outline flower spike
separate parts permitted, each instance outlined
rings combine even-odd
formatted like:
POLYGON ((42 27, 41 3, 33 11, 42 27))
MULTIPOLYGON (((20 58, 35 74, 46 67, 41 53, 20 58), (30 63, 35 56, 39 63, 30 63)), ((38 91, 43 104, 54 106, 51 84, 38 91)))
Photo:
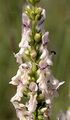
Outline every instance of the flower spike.
MULTIPOLYGON (((46 18, 46 14, 45 9, 43 9, 40 7, 36 7, 36 3, 40 2, 40 0, 27 0, 30 5, 31 6, 27 6, 24 13, 22 13, 22 35, 21 40, 19 44, 19 47, 20 49, 18 53, 14 54, 15 59, 16 57, 16 61, 19 65, 17 72, 15 76, 11 78, 11 82, 8 82, 11 84, 15 86, 17 86, 16 94, 10 100, 15 108, 18 120, 51 120, 50 116, 51 114, 51 109, 54 97, 58 95, 58 90, 61 85, 65 83, 63 82, 59 82, 53 75, 51 69, 52 64, 53 66, 52 58, 55 53, 56 55, 56 52, 55 51, 51 51, 51 56, 49 53, 47 46, 49 42, 49 31, 45 32, 43 28, 44 22, 46 18), (20 102, 22 101, 23 103, 20 102)), ((68 112, 67 114, 69 114, 68 112)))

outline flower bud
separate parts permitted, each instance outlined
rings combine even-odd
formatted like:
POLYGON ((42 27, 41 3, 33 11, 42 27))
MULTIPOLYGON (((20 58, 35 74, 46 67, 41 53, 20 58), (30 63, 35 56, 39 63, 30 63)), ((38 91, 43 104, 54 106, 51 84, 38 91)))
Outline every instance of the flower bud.
POLYGON ((36 58, 37 53, 36 52, 35 50, 32 50, 30 54, 32 59, 36 58))
POLYGON ((27 0, 30 4, 34 5, 34 0, 27 0))
POLYGON ((42 8, 40 6, 38 9, 38 13, 41 14, 42 10, 42 8))
POLYGON ((32 66, 32 72, 35 73, 37 69, 37 67, 35 63, 33 63, 32 66))
POLYGON ((35 79, 36 78, 32 77, 32 81, 35 81, 35 79))
POLYGON ((34 5, 41 0, 27 0, 30 4, 34 5))
POLYGON ((41 40, 41 34, 40 33, 36 33, 34 38, 36 42, 40 42, 41 40))
POLYGON ((30 7, 31 6, 26 6, 25 11, 25 15, 26 13, 29 18, 30 18, 31 11, 32 11, 30 7))
POLYGON ((43 116, 41 115, 39 115, 38 118, 38 120, 43 120, 43 116))
POLYGON ((24 62, 25 61, 29 61, 30 59, 28 55, 24 54, 22 58, 24 62))
POLYGON ((35 82, 31 82, 29 86, 29 89, 34 92, 36 92, 38 89, 38 87, 36 83, 35 82))
POLYGON ((35 17, 36 21, 37 21, 41 19, 42 8, 38 8, 37 10, 36 8, 36 19, 35 17))
POLYGON ((27 48, 25 51, 26 56, 27 55, 29 55, 29 50, 27 48))

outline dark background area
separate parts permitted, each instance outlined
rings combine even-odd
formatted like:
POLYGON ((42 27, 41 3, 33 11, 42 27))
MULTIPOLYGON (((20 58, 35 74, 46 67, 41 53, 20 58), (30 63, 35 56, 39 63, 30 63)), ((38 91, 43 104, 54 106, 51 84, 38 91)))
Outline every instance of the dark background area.
MULTIPOLYGON (((65 81, 65 84, 61 87, 60 88, 59 93, 59 97, 57 98, 55 98, 52 110, 52 113, 51 120, 56 120, 56 116, 61 110, 66 111, 70 105, 70 97, 69 99, 70 91, 70 0, 41 0, 40 5, 41 6, 46 9, 47 12, 46 13, 47 16, 45 25, 45 29, 49 31, 50 32, 49 39, 50 37, 49 48, 51 50, 55 50, 57 54, 56 55, 54 58, 53 63, 54 61, 54 65, 52 69, 53 73, 57 79, 58 79, 61 81, 65 81)), ((14 95, 16 91, 16 87, 12 86, 8 84, 11 78, 11 77, 15 75, 18 68, 16 62, 16 61, 13 55, 13 52, 17 52, 19 50, 18 45, 18 44, 21 39, 21 21, 22 7, 27 4, 25 0, 0 0, 0 120, 17 120, 14 108, 12 104, 10 102, 10 98, 14 95)))

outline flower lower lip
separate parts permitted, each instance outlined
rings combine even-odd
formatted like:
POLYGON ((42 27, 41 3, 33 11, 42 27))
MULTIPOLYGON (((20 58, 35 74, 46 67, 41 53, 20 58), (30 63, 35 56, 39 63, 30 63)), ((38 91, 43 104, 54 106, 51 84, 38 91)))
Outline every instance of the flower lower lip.
POLYGON ((46 42, 42 44, 44 45, 42 46, 44 46, 49 43, 47 42, 46 42))
POLYGON ((43 70, 47 68, 47 64, 45 67, 41 67, 39 66, 40 69, 43 70))
POLYGON ((44 18, 39 24, 39 27, 42 23, 43 25, 44 20, 44 18))
POLYGON ((30 28, 30 26, 25 24, 21 24, 24 26, 22 27, 29 28, 30 28))

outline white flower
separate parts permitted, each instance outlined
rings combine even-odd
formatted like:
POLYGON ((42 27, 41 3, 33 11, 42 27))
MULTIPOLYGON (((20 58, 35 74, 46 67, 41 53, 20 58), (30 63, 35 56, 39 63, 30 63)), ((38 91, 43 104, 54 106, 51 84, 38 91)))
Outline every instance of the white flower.
POLYGON ((12 103, 15 109, 20 109, 25 108, 25 105, 17 102, 15 101, 12 103))
POLYGON ((31 70, 32 66, 31 63, 26 63, 28 64, 23 64, 22 69, 23 67, 24 72, 21 76, 21 80, 24 86, 25 85, 29 84, 30 77, 29 74, 31 70))
POLYGON ((16 59, 17 63, 22 64, 23 61, 22 60, 23 55, 26 48, 30 47, 28 42, 30 39, 29 35, 31 30, 29 29, 24 29, 22 33, 22 38, 20 43, 19 44, 20 49, 18 53, 13 55, 17 58, 16 59))
POLYGON ((46 18, 46 13, 45 9, 42 9, 41 18, 38 22, 37 26, 36 27, 38 31, 39 31, 43 29, 43 24, 46 18))
POLYGON ((27 115, 26 120, 34 120, 34 118, 32 114, 27 113, 27 115))
POLYGON ((47 50, 45 49, 43 49, 42 56, 41 54, 40 59, 44 59, 47 55, 47 50))
POLYGON ((69 120, 70 120, 70 108, 69 108, 66 113, 66 119, 69 120))
POLYGON ((20 101, 21 99, 21 98, 18 94, 17 92, 11 99, 10 101, 13 103, 15 101, 20 101))
POLYGON ((66 115, 62 112, 60 112, 57 118, 57 120, 67 120, 66 117, 66 115))
POLYGON ((46 104, 51 104, 51 99, 46 99, 46 104))
MULTIPOLYGON (((41 62, 40 64, 39 62, 39 67, 41 68, 37 70, 37 73, 40 78, 40 75, 44 75, 43 76, 45 75, 45 78, 48 80, 51 75, 51 71, 47 66, 46 68, 46 64, 41 62)), ((43 77, 42 76, 42 78, 43 78, 43 77)))
POLYGON ((39 22, 39 26, 40 25, 45 21, 46 17, 46 13, 45 9, 43 9, 41 14, 42 16, 42 17, 39 22))
POLYGON ((18 109, 16 110, 17 118, 20 120, 27 120, 23 113, 24 111, 18 109))
POLYGON ((52 59, 52 55, 49 55, 49 51, 48 51, 46 46, 41 45, 40 49, 40 53, 41 51, 42 53, 40 57, 41 60, 43 60, 43 62, 50 66, 53 65, 52 59))
POLYGON ((25 116, 24 116, 26 113, 25 105, 23 104, 21 104, 17 102, 13 102, 13 106, 15 107, 17 116, 19 120, 26 120, 25 116))
POLYGON ((59 82, 51 73, 50 80, 49 78, 50 83, 55 90, 57 86, 58 86, 59 82))
POLYGON ((22 64, 23 63, 22 58, 22 57, 19 53, 15 54, 14 52, 14 57, 16 58, 16 62, 20 64, 22 64))
POLYGON ((42 59, 44 60, 40 60, 39 64, 39 68, 42 70, 44 70, 48 68, 48 64, 49 66, 53 64, 51 60, 49 59, 45 60, 47 59, 42 59))
POLYGON ((50 81, 52 85, 52 88, 56 89, 56 90, 62 85, 66 82, 65 81, 59 82, 52 74, 50 77, 50 81))
POLYGON ((42 59, 39 63, 39 66, 41 70, 43 70, 47 68, 47 65, 45 61, 43 60, 42 59))
POLYGON ((36 109, 37 105, 37 99, 36 101, 37 94, 34 95, 30 94, 30 99, 27 105, 26 105, 28 109, 29 113, 33 113, 36 109))
POLYGON ((23 69, 27 69, 32 67, 31 62, 27 62, 20 65, 19 67, 19 69, 21 69, 23 71, 23 69), (22 68, 24 68, 22 69, 22 68))
POLYGON ((22 83, 20 83, 17 87, 17 91, 15 95, 11 98, 11 102, 18 101, 20 101, 23 96, 23 93, 24 87, 22 83))
POLYGON ((58 86, 55 88, 57 89, 66 82, 64 81, 60 82, 59 82, 58 86))
POLYGON ((45 9, 43 9, 42 14, 44 19, 46 19, 46 13, 45 9))
POLYGON ((29 86, 29 89, 34 92, 36 92, 38 89, 38 87, 36 83, 35 82, 31 82, 29 86))
POLYGON ((23 75, 21 76, 21 80, 23 84, 23 85, 27 85, 29 82, 30 76, 29 78, 28 72, 29 74, 29 70, 25 70, 23 75))
POLYGON ((28 47, 29 46, 28 42, 30 39, 29 35, 31 30, 29 28, 28 30, 24 30, 22 34, 22 38, 20 44, 19 42, 19 47, 21 48, 25 48, 24 49, 28 47))
POLYGON ((21 80, 21 73, 20 68, 17 72, 17 73, 13 78, 12 76, 12 81, 8 83, 14 85, 18 85, 19 83, 20 78, 21 80))
POLYGON ((43 90, 47 91, 47 81, 46 77, 42 72, 39 76, 38 81, 37 79, 37 83, 39 83, 39 88, 42 92, 43 90))
POLYGON ((23 78, 25 78, 25 81, 28 80, 28 76, 29 68, 32 69, 29 67, 31 67, 30 63, 26 64, 28 63, 24 63, 20 65, 16 75, 13 77, 12 76, 12 81, 8 83, 15 85, 18 85, 20 80, 21 81, 23 82, 21 83, 24 83, 23 78))
POLYGON ((70 108, 69 108, 66 113, 66 114, 62 112, 60 112, 57 118, 57 120, 70 120, 70 108))
POLYGON ((24 13, 22 15, 22 23, 25 27, 29 27, 30 25, 30 20, 28 16, 24 13))
POLYGON ((47 91, 47 82, 50 77, 51 72, 50 71, 50 70, 46 68, 47 69, 39 70, 38 69, 37 73, 39 77, 37 80, 37 83, 39 83, 39 88, 43 93, 43 91, 47 91))
POLYGON ((48 48, 41 45, 40 51, 42 52, 42 56, 41 54, 40 59, 43 59, 48 58, 49 54, 48 50, 46 49, 48 48))
POLYGON ((51 55, 47 57, 49 58, 47 58, 46 56, 45 61, 47 64, 47 65, 52 66, 53 64, 52 60, 52 56, 51 55))
POLYGON ((30 39, 29 35, 31 30, 29 29, 26 30, 25 28, 22 34, 22 38, 20 43, 19 44, 20 49, 18 53, 13 55, 17 58, 16 59, 17 63, 22 64, 23 60, 22 62, 22 59, 25 49, 29 47, 29 43, 28 42, 30 39))
POLYGON ((18 55, 19 54, 22 58, 23 56, 23 54, 25 50, 25 48, 20 48, 18 55))
POLYGON ((46 32, 42 37, 42 44, 45 45, 49 42, 48 36, 49 34, 49 32, 46 32))

